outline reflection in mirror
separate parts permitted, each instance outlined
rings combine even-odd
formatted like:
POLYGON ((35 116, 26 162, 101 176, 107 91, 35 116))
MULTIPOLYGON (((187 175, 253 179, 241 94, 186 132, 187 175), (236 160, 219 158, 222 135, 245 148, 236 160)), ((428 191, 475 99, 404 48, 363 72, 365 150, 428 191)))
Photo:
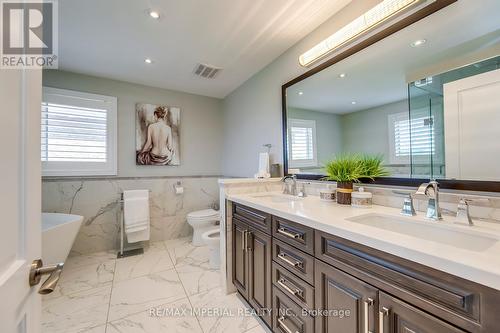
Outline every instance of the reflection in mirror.
POLYGON ((287 153, 289 173, 324 175, 323 164, 342 153, 357 153, 383 156, 385 166, 391 177, 406 178, 426 178, 500 181, 500 26, 497 14, 500 10, 499 2, 487 1, 481 9, 471 3, 474 12, 462 9, 455 20, 447 20, 438 12, 331 66, 286 89, 287 116, 287 153))

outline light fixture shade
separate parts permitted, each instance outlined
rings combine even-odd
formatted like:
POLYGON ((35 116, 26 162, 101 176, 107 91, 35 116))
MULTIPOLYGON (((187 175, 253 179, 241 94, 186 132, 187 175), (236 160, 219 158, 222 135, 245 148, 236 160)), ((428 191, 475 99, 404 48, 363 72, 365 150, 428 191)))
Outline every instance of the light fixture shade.
POLYGON ((300 56, 299 61, 300 65, 306 67, 337 49, 350 42, 378 26, 385 21, 405 12, 410 9, 418 5, 425 3, 428 5, 436 0, 385 0, 377 5, 318 44, 300 56))

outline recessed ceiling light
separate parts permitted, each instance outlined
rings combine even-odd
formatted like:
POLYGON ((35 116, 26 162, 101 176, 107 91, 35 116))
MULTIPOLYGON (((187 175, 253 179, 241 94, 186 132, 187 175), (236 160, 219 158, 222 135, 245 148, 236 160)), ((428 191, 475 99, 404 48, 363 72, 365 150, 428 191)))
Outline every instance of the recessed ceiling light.
POLYGON ((354 105, 358 102, 355 101, 352 101, 351 104, 354 105))
POLYGON ((147 64, 152 64, 153 61, 151 60, 153 59, 147 58, 143 61, 147 64))
POLYGON ((346 76, 346 74, 345 73, 341 73, 340 75, 339 73, 339 78, 345 78, 346 76))
POLYGON ((411 43, 410 45, 413 47, 417 47, 421 46, 426 43, 426 39, 419 39, 421 40, 417 40, 411 43))
POLYGON ((156 19, 159 19, 160 17, 160 13, 156 11, 152 10, 150 12, 149 10, 149 14, 152 18, 156 19))
POLYGON ((300 92, 299 90, 298 95, 303 95, 304 94, 301 90, 300 92))

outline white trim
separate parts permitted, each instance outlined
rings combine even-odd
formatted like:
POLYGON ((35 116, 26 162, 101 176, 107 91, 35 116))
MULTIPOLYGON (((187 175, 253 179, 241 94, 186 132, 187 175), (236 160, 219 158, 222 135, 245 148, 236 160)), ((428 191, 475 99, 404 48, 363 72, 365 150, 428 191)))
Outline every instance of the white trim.
POLYGON ((296 119, 292 118, 288 120, 288 135, 289 163, 291 168, 310 167, 314 167, 318 166, 317 149, 316 121, 314 120, 296 119), (292 140, 291 135, 291 127, 295 127, 312 128, 312 139, 313 159, 303 160, 293 160, 292 158, 293 154, 291 144, 292 140))
POLYGON ((117 175, 117 98, 115 97, 88 93, 47 87, 43 87, 43 96, 42 101, 51 103, 73 105, 83 107, 96 107, 97 102, 100 108, 104 108, 107 112, 106 141, 106 163, 80 162, 42 162, 42 176, 94 176, 117 175))

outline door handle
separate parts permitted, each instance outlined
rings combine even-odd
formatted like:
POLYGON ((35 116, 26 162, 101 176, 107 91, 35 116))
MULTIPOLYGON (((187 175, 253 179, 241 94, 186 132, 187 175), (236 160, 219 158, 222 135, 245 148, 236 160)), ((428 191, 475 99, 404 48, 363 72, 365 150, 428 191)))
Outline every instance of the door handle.
POLYGON ((383 333, 384 331, 384 318, 389 315, 389 309, 385 307, 381 307, 383 308, 379 311, 379 333, 383 333))
POLYGON ((43 275, 51 274, 49 276, 42 285, 37 293, 44 295, 52 293, 55 289, 60 278, 60 276, 64 267, 64 263, 60 263, 43 267, 43 262, 40 258, 32 262, 29 277, 29 281, 30 287, 32 287, 39 284, 43 275))
POLYGON ((370 298, 366 298, 368 299, 364 301, 364 333, 371 333, 373 332, 369 331, 369 307, 373 305, 374 301, 374 300, 370 298))
POLYGON ((277 320, 280 327, 288 333, 298 333, 300 332, 296 331, 295 332, 288 327, 284 322, 285 318, 286 317, 282 316, 277 319, 277 320))
POLYGON ((242 243, 241 247, 241 250, 246 251, 246 236, 247 230, 242 230, 244 231, 241 231, 242 238, 241 245, 242 243))
POLYGON ((250 245, 249 247, 248 240, 248 236, 253 234, 252 233, 251 231, 246 231, 245 240, 246 251, 252 251, 253 249, 250 245))

